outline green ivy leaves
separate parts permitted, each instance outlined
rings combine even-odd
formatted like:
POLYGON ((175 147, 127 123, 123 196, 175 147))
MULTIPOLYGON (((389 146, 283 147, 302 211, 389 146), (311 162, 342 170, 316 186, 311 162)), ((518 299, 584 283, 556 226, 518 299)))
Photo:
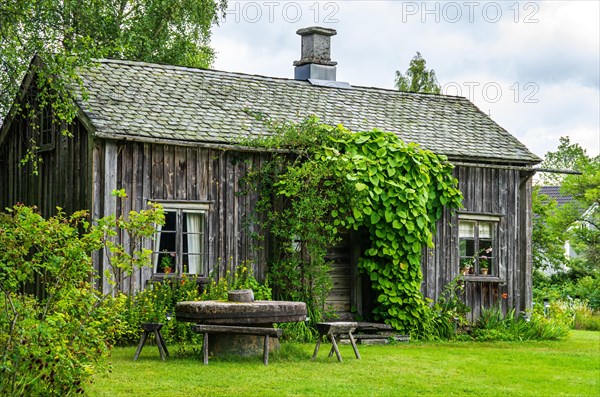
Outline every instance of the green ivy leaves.
MULTIPOLYGON (((311 203, 316 210, 310 215, 327 225, 320 230, 310 229, 325 236, 333 229, 338 233, 350 228, 357 230, 362 227, 369 231, 370 245, 359 260, 359 267, 370 277, 379 305, 375 313, 399 330, 407 332, 416 328, 425 310, 426 303, 420 291, 422 275, 420 261, 423 247, 432 245, 432 233, 444 207, 460 208, 462 196, 457 187, 457 181, 452 175, 452 167, 445 159, 412 143, 405 144, 395 134, 376 130, 361 132, 351 132, 341 126, 331 127, 320 124, 318 118, 312 117, 293 127, 294 142, 302 142, 302 146, 294 146, 292 142, 285 142, 286 131, 276 139, 279 147, 288 147, 302 154, 302 160, 287 163, 284 171, 278 175, 276 184, 293 206, 301 202, 311 203), (298 140, 298 135, 307 135, 298 140), (337 199, 324 202, 332 197, 337 199)), ((326 237, 320 241, 332 241, 326 237)))

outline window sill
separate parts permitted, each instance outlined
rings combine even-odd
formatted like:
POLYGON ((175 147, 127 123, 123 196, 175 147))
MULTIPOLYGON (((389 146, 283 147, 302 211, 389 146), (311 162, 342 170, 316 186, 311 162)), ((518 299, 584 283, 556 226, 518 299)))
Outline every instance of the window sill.
POLYGON ((504 280, 497 276, 483 275, 464 275, 466 276, 462 276, 465 281, 472 282, 483 282, 496 283, 500 283, 504 282, 504 280))
POLYGON ((155 273, 150 280, 152 282, 161 282, 165 280, 181 280, 185 276, 189 280, 195 280, 197 284, 209 284, 211 280, 207 277, 190 274, 186 274, 180 275, 172 273, 164 274, 166 273, 155 273))

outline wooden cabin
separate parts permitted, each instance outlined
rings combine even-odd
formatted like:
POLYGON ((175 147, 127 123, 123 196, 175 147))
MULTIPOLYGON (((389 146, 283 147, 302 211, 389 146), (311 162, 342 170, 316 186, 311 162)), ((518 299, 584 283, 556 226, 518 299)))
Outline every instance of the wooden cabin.
MULTIPOLYGON (((37 205, 46 216, 52 214, 58 205, 68 212, 88 208, 95 217, 141 210, 149 199, 164 204, 168 218, 150 247, 155 253, 153 268, 139 270, 124 288, 131 291, 142 288, 149 279, 163 275, 168 264, 172 272, 207 276, 212 272, 219 275, 243 262, 253 263, 257 278, 264 277, 267 251, 253 249, 252 225, 246 225, 257 198, 240 194, 240 180, 252 167, 259 167, 268 154, 240 145, 241 140, 263 134, 266 128, 249 113, 258 112, 278 120, 299 120, 313 113, 329 124, 341 123, 355 131, 376 128, 396 133, 404 141, 416 142, 438 154, 446 155, 453 164, 464 198, 464 209, 452 215, 448 210, 438 224, 434 248, 424 250, 422 262, 424 295, 436 300, 447 284, 461 273, 461 263, 470 261, 475 265, 464 277, 466 284, 466 301, 472 308, 472 320, 478 317, 481 309, 498 303, 505 309, 527 310, 532 301, 531 241, 531 186, 532 166, 541 160, 468 100, 461 97, 406 93, 386 89, 359 87, 335 81, 335 63, 329 59, 329 41, 335 30, 315 28, 299 30, 303 43, 302 59, 296 63, 294 80, 129 61, 103 59, 79 72, 89 98, 85 102, 76 88, 73 93, 80 113, 68 127, 72 137, 60 135, 61 126, 54 124, 50 108, 39 109, 36 121, 13 113, 6 118, 0 131, 0 207, 5 208, 19 202, 37 205), (33 137, 39 142, 39 174, 33 176, 31 165, 19 166, 28 140, 33 137), (115 189, 125 189, 130 197, 122 203, 110 194, 115 189)), ((355 268, 361 245, 349 241, 332 251, 334 289, 328 301, 344 316, 354 307, 365 316, 372 307, 368 284, 355 268)), ((35 74, 25 77, 19 102, 35 105, 35 74)), ((99 272, 106 266, 99 254, 94 260, 99 272)))

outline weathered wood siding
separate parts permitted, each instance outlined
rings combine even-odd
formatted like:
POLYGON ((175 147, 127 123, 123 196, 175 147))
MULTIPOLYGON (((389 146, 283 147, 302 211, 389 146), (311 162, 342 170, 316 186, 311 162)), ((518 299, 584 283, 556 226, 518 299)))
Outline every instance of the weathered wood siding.
MULTIPOLYGON (((253 167, 260 166, 265 154, 229 151, 196 147, 120 141, 97 140, 93 149, 94 166, 93 171, 93 213, 96 218, 114 213, 118 215, 145 208, 148 200, 161 200, 209 202, 206 236, 209 272, 214 270, 215 277, 222 277, 228 270, 233 271, 236 266, 246 261, 251 262, 255 276, 260 279, 265 275, 265 250, 256 250, 248 225, 256 200, 256 195, 242 195, 242 178, 253 167), (111 196, 112 189, 125 189, 129 198, 123 202, 111 196)), ((141 289, 152 276, 152 269, 141 269, 123 286, 125 291, 141 289)))
POLYGON ((91 201, 89 196, 90 164, 88 157, 88 134, 84 127, 77 120, 67 128, 73 137, 62 135, 58 126, 54 127, 54 143, 43 150, 36 152, 40 160, 37 170, 37 176, 33 172, 33 166, 31 162, 19 165, 27 152, 28 143, 32 137, 38 138, 33 126, 22 117, 17 117, 12 123, 0 147, 0 209, 10 207, 19 202, 28 205, 36 205, 44 216, 49 216, 56 213, 56 206, 61 207, 68 215, 76 210, 88 208, 91 201))
MULTIPOLYGON (((518 170, 459 166, 454 172, 459 181, 459 187, 464 196, 463 204, 465 213, 484 213, 500 215, 496 252, 499 269, 498 277, 480 277, 466 278, 464 300, 471 307, 470 320, 474 321, 479 317, 482 308, 488 308, 497 304, 505 311, 509 308, 515 308, 517 312, 527 309, 531 304, 531 259, 530 255, 531 233, 531 182, 528 174, 518 170)), ((425 296, 437 300, 447 284, 459 275, 458 214, 452 215, 449 210, 445 210, 442 218, 437 224, 437 232, 434 237, 435 248, 425 249, 422 262, 423 278, 422 290, 425 296)))
MULTIPOLYGON (((12 123, 0 146, 0 205, 4 208, 19 202, 38 206, 45 216, 53 214, 58 205, 68 213, 81 209, 91 209, 94 218, 113 214, 118 215, 145 208, 147 200, 193 201, 209 203, 206 234, 209 271, 220 277, 246 260, 251 262, 255 274, 260 280, 266 273, 267 242, 257 251, 248 228, 248 222, 256 201, 256 196, 241 195, 241 178, 253 167, 259 167, 266 155, 257 153, 230 151, 194 146, 183 146, 99 139, 91 140, 90 135, 78 120, 68 127, 73 137, 62 136, 56 127, 54 145, 38 153, 41 159, 37 175, 33 175, 31 165, 18 166, 26 151, 26 143, 34 134, 33 128, 24 118, 17 118, 12 123), (111 195, 112 190, 122 188, 127 191, 129 198, 122 203, 111 195)), ((472 309, 470 320, 476 320, 482 309, 498 304, 504 310, 511 308, 521 311, 531 306, 531 181, 528 172, 511 169, 459 166, 454 171, 464 196, 464 212, 500 215, 496 252, 499 269, 498 277, 481 277, 467 279, 464 299, 472 309)), ((422 265, 423 275, 422 290, 425 296, 436 299, 440 296, 446 284, 458 276, 458 215, 446 210, 438 224, 434 240, 435 248, 424 250, 422 265)), ((351 244, 345 252, 334 252, 337 262, 332 271, 334 289, 329 301, 347 314, 351 306, 356 306, 360 313, 365 303, 359 274, 355 270, 359 244, 351 244)), ((152 276, 151 268, 137 271, 124 287, 125 292, 140 289, 152 276)), ((104 271, 103 255, 96 253, 93 258, 100 271, 104 271)))

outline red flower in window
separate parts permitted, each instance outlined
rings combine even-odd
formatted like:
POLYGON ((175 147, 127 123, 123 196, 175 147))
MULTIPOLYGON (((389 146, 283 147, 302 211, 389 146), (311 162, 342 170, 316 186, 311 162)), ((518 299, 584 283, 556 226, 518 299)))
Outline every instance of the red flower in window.
POLYGON ((502 296, 503 299, 507 299, 508 298, 508 294, 507 293, 503 293, 502 296))

